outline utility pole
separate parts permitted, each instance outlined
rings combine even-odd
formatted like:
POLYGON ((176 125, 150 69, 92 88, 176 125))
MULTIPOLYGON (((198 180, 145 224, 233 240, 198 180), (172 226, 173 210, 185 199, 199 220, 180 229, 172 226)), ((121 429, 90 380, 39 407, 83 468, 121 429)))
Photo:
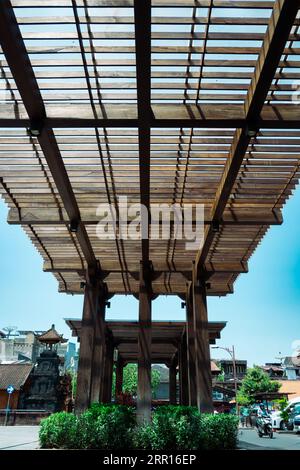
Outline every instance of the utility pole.
POLYGON ((235 392, 236 408, 237 415, 239 414, 239 410, 237 402, 237 376, 236 365, 235 350, 234 345, 232 345, 232 349, 226 347, 214 346, 213 345, 212 349, 220 349, 224 350, 229 353, 232 359, 233 367, 233 372, 234 388, 235 392))

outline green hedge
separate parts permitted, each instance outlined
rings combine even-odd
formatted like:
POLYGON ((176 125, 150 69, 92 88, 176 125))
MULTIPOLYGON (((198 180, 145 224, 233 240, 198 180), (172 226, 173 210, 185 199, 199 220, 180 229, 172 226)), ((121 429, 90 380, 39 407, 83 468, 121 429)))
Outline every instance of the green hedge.
POLYGON ((238 419, 235 415, 221 414, 200 414, 196 407, 176 406, 161 406, 153 413, 152 424, 136 428, 134 436, 134 441, 135 447, 141 449, 164 450, 203 450, 234 449, 237 443, 238 425, 238 419))
POLYGON ((153 412, 151 424, 141 426, 136 426, 134 410, 130 407, 119 405, 111 405, 93 404, 90 409, 78 416, 63 412, 54 414, 42 421, 39 435, 42 448, 97 449, 135 449, 158 450, 200 450, 231 449, 236 447, 238 424, 238 420, 236 416, 221 414, 200 414, 196 407, 170 406, 160 406, 153 412))

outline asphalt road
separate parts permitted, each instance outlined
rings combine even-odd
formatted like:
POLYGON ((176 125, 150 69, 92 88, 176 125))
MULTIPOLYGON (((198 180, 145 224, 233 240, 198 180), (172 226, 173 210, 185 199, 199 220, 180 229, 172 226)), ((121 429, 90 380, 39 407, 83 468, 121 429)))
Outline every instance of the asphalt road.
MULTIPOLYGON (((256 450, 300 450, 300 436, 295 433, 274 433, 274 438, 272 439, 265 437, 259 438, 255 429, 243 429, 239 431, 239 449, 256 450)), ((39 426, 0 426, 0 450, 33 450, 39 448, 38 436, 39 426)))
POLYGON ((259 438, 256 429, 249 430, 243 429, 239 431, 239 447, 244 449, 263 450, 300 450, 300 435, 293 433, 274 433, 273 440, 268 437, 259 438))
POLYGON ((39 426, 0 426, 0 450, 34 450, 39 448, 39 442, 38 438, 39 426))

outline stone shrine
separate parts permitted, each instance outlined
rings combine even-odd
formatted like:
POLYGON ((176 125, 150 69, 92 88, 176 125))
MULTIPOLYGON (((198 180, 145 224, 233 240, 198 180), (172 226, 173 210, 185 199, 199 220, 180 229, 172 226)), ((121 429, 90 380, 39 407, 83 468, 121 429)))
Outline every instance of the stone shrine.
POLYGON ((24 399, 23 408, 33 410, 44 410, 52 412, 58 411, 60 407, 60 395, 59 390, 60 376, 59 371, 60 359, 57 353, 57 346, 59 343, 68 341, 56 332, 54 324, 51 329, 38 337, 39 342, 45 345, 45 348, 37 359, 37 362, 30 376, 30 385, 29 390, 24 399))

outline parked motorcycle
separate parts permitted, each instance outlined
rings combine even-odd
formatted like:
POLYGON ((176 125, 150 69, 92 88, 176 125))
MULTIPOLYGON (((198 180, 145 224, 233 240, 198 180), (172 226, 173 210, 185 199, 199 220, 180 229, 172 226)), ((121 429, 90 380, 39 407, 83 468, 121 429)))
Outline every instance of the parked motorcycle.
POLYGON ((264 416, 257 418, 257 424, 256 422, 258 434, 259 437, 268 436, 269 438, 273 438, 273 433, 272 420, 270 416, 264 416))

